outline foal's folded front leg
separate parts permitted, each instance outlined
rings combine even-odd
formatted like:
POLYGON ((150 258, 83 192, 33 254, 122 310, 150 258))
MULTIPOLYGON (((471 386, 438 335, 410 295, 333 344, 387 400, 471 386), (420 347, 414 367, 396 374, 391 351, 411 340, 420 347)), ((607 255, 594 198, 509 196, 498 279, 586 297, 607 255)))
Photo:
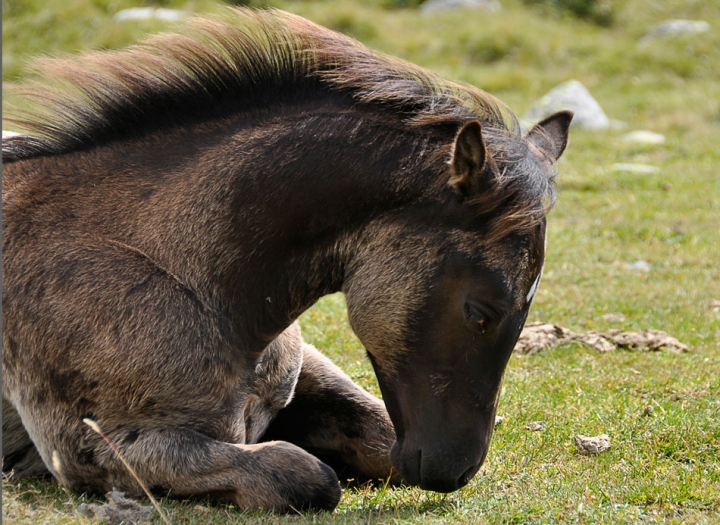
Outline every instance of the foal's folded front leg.
MULTIPOLYGON (((234 502, 240 509, 261 509, 282 512, 308 509, 331 510, 336 507, 341 494, 337 476, 331 468, 300 448, 290 443, 278 441, 252 445, 224 443, 192 431, 179 429, 139 430, 137 439, 130 445, 122 446, 121 453, 136 470, 140 478, 151 490, 175 497, 207 495, 214 499, 234 502)), ((121 465, 116 465, 111 471, 109 484, 134 496, 142 495, 139 485, 121 465)))
POLYGON ((395 440, 395 432, 383 402, 365 391, 357 385, 341 370, 311 345, 303 343, 303 364, 292 401, 278 413, 263 436, 262 441, 279 439, 296 444, 334 467, 341 479, 354 479, 360 481, 372 479, 400 483, 401 479, 390 463, 390 449, 395 440))

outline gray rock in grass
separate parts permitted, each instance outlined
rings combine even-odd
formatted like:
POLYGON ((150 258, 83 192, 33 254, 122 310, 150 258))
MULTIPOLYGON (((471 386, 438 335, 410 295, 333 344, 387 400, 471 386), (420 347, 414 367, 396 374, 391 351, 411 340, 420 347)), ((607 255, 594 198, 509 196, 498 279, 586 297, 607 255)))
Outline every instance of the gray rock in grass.
POLYGON ((613 171, 620 172, 647 174, 659 173, 661 170, 657 167, 645 164, 639 163, 616 163, 611 166, 613 171))
POLYGON ((168 21, 178 21, 186 17, 188 13, 184 11, 172 9, 148 7, 144 8, 140 7, 138 8, 132 8, 124 9, 116 13, 113 18, 115 21, 119 21, 143 19, 156 19, 168 21))
POLYGON ((624 142, 628 142, 651 145, 652 144, 662 144, 666 141, 664 135, 654 132, 646 130, 637 130, 624 134, 621 138, 624 142))
POLYGON ((576 80, 569 80, 557 86, 532 105, 522 118, 524 124, 530 125, 560 110, 570 110, 574 112, 572 126, 593 130, 600 130, 609 128, 612 124, 599 104, 592 96, 582 83, 576 80))
POLYGON ((427 0, 419 8, 422 13, 433 13, 441 11, 447 11, 460 8, 477 8, 489 11, 498 11, 501 6, 498 0, 427 0))
POLYGON ((680 36, 691 35, 703 33, 710 31, 710 24, 705 21, 698 21, 679 19, 671 19, 663 22, 652 27, 639 41, 643 42, 658 38, 672 38, 680 36))

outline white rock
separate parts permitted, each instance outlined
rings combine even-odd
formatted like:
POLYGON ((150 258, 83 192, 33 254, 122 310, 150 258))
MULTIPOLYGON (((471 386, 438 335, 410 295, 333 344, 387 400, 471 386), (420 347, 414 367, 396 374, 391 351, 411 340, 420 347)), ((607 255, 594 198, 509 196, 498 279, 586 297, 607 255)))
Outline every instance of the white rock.
POLYGON ((602 319, 609 322, 624 322, 626 319, 625 315, 624 315, 620 313, 607 313, 602 316, 602 319))
POLYGON ((2 131, 2 139, 9 138, 9 137, 18 136, 22 134, 14 132, 3 130, 2 131))
POLYGON ((598 103, 584 86, 578 80, 570 80, 555 87, 538 101, 534 103, 521 119, 528 126, 560 110, 570 110, 574 112, 572 125, 577 127, 595 130, 606 129, 610 127, 610 121, 598 103))
POLYGON ((185 18, 188 14, 187 12, 171 9, 146 7, 148 8, 132 8, 124 9, 116 13, 113 18, 116 21, 121 21, 137 19, 156 19, 168 21, 177 21, 185 18))
POLYGON ((704 33, 710 31, 710 24, 705 21, 698 21, 678 19, 674 19, 665 21, 651 28, 640 40, 641 42, 656 38, 670 38, 684 35, 688 35, 704 33))
POLYGON ((647 174, 660 172, 660 169, 654 166, 644 164, 636 163, 616 163, 611 166, 614 171, 620 171, 636 173, 645 173, 647 174))
POLYGON ((638 130, 624 134, 621 139, 626 142, 630 142, 646 144, 661 144, 665 142, 665 138, 664 135, 650 131, 644 130, 638 130))
POLYGON ((461 8, 479 8, 494 12, 499 10, 501 6, 498 0, 427 0, 419 8, 422 13, 433 13, 441 11, 446 11, 461 8))
POLYGON ((640 260, 633 263, 627 264, 627 268, 631 270, 636 270, 640 271, 649 272, 651 268, 649 263, 645 261, 641 260, 640 260))

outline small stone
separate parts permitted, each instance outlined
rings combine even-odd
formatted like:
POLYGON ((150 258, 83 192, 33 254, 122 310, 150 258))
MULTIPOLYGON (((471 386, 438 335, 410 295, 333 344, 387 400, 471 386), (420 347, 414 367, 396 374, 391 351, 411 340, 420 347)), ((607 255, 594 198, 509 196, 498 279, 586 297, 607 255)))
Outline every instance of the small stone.
POLYGON ((645 272, 649 272, 651 268, 649 263, 645 261, 641 260, 639 261, 635 261, 637 262, 627 264, 627 268, 631 270, 636 270, 645 272))
POLYGON ((607 434, 603 434, 595 437, 591 437, 579 435, 574 436, 574 441, 577 448, 582 454, 589 455, 596 455, 609 449, 611 445, 609 436, 607 434))
POLYGON ((621 138, 624 142, 629 142, 645 144, 663 144, 665 141, 665 136, 661 134, 645 130, 638 130, 624 134, 621 138))
POLYGON ((705 21, 698 21, 678 19, 674 19, 665 21, 652 27, 640 40, 642 42, 650 40, 654 38, 671 38, 680 36, 704 33, 710 31, 710 24, 705 21))
POLYGON ((626 318, 623 314, 619 313, 607 313, 602 316, 602 319, 609 322, 623 322, 627 319, 626 318))
POLYGON ((497 426, 501 424, 505 419, 503 416, 496 416, 495 419, 494 426, 497 426))
POLYGON ((116 13, 113 17, 114 21, 119 21, 145 19, 155 19, 167 21, 178 21, 186 17, 188 14, 187 12, 173 9, 148 7, 146 8, 132 8, 124 9, 116 13))
POLYGON ((660 172, 660 169, 654 166, 644 164, 636 163, 616 163, 611 166, 614 171, 621 171, 635 173, 643 173, 647 174, 656 173, 660 172))
POLYGON ((523 123, 530 124, 538 121, 560 110, 570 110, 574 112, 574 116, 571 126, 594 130, 608 129, 611 125, 609 119, 600 106, 583 84, 576 80, 570 80, 557 86, 532 105, 522 118, 523 123))
POLYGON ((642 415, 646 417, 653 415, 654 411, 654 408, 651 406, 646 406, 643 410, 642 415))
POLYGON ((478 8, 493 12, 498 11, 502 5, 496 0, 428 0, 422 4, 419 9, 423 13, 433 13, 441 11, 446 11, 461 8, 478 8))
POLYGON ((525 425, 525 429, 532 431, 540 431, 544 429, 547 423, 539 421, 534 421, 536 422, 531 422, 525 425))

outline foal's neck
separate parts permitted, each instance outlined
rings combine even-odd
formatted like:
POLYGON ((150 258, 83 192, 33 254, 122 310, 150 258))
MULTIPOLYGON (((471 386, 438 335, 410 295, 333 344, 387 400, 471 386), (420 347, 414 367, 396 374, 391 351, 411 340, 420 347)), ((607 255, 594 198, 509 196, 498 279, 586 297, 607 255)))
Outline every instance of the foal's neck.
MULTIPOLYGON (((426 138, 401 131, 399 125, 373 115, 317 108, 275 118, 245 119, 241 123, 227 124, 224 132, 215 134, 217 145, 190 156, 183 167, 175 170, 176 178, 167 201, 177 203, 155 217, 149 238, 156 237, 162 259, 177 261, 178 252, 183 255, 175 272, 242 321, 258 340, 271 340, 322 296, 339 290, 343 282, 345 267, 361 240, 366 225, 391 210, 419 201, 428 190, 417 167, 426 151, 433 149, 426 138), (165 247, 163 239, 175 239, 165 247)), ((189 141, 188 148, 210 143, 207 135, 189 141)))

